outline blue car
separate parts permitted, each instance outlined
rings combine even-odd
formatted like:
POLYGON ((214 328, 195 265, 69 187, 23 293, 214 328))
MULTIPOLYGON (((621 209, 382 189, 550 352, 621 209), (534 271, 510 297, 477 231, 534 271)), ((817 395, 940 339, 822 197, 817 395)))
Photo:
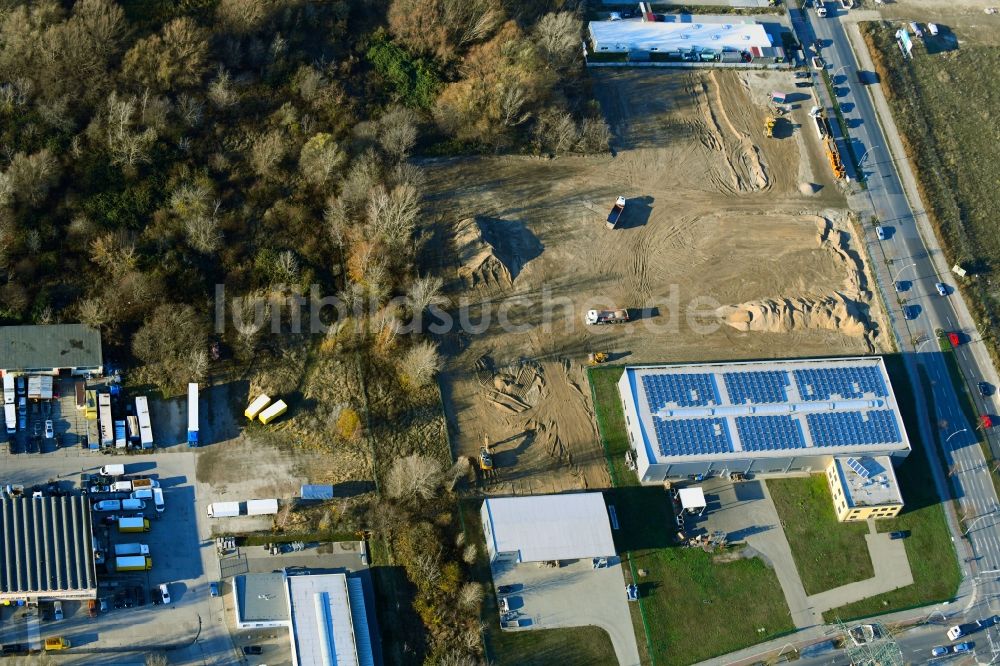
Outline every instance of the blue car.
POLYGON ((220 596, 218 582, 211 582, 209 588, 210 586, 210 593, 211 597, 216 597, 220 596))
POLYGON ((931 650, 932 657, 941 657, 947 655, 950 651, 947 646, 936 646, 931 650))
POLYGON ((974 643, 970 642, 964 642, 956 644, 952 647, 952 651, 957 654, 958 653, 967 653, 972 651, 974 643))

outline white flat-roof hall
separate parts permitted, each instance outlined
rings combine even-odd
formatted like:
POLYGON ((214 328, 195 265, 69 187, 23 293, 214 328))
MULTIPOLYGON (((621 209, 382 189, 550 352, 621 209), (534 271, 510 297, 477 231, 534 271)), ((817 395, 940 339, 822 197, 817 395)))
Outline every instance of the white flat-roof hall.
POLYGON ((588 26, 594 52, 619 52, 642 51, 667 52, 713 50, 717 52, 727 50, 744 52, 773 46, 772 41, 763 26, 750 20, 741 21, 734 17, 715 19, 686 15, 666 15, 666 21, 647 22, 639 20, 609 21, 591 21, 588 26))
POLYGON ((608 557, 615 554, 608 512, 601 492, 495 498, 486 498, 480 510, 490 560, 508 559, 518 563, 608 557))
POLYGON ((644 484, 699 474, 734 472, 778 473, 824 470, 834 457, 851 455, 905 457, 911 449, 882 357, 820 359, 627 367, 618 383, 630 441, 636 453, 638 475, 644 484))

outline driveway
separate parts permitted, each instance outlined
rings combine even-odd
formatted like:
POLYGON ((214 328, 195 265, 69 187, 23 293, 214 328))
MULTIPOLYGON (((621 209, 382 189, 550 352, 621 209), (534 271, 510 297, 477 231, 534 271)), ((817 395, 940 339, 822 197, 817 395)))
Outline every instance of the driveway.
POLYGON ((530 620, 530 625, 518 631, 563 627, 596 626, 605 630, 609 635, 621 666, 636 666, 640 663, 633 625, 625 593, 625 584, 620 561, 614 557, 607 568, 594 570, 590 560, 565 561, 560 568, 541 567, 533 563, 520 564, 509 568, 494 567, 493 572, 495 585, 514 585, 514 592, 506 595, 512 611, 518 611, 520 620, 530 620))

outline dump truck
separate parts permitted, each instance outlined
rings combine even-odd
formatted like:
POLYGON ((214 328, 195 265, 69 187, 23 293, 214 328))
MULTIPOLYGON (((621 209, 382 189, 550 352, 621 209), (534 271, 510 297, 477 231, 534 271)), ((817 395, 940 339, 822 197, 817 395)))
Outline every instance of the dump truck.
POLYGON ((625 196, 618 196, 607 218, 607 229, 615 229, 625 209, 626 201, 625 196))
POLYGON ((600 325, 625 323, 629 321, 629 315, 627 310, 623 309, 615 310, 588 310, 585 321, 587 325, 600 325))
POLYGON ((147 556, 130 556, 126 557, 116 557, 115 564, 116 571, 120 572, 141 571, 149 571, 152 567, 152 558, 147 556))
POLYGON ((283 401, 279 399, 262 411, 260 412, 258 417, 261 423, 266 424, 271 422, 287 411, 287 405, 283 401))
POLYGON ((130 517, 126 518, 119 518, 117 523, 119 533, 131 533, 146 532, 150 531, 150 524, 149 520, 142 517, 130 517))
POLYGON ((126 543, 122 544, 115 544, 114 549, 116 556, 121 557, 126 556, 149 555, 149 547, 147 544, 135 543, 126 543))

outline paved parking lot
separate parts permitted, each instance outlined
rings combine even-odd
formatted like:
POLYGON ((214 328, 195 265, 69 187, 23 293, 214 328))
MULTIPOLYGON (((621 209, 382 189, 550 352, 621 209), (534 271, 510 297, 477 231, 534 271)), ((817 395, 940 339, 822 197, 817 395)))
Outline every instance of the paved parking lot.
POLYGON ((518 619, 530 621, 523 630, 584 626, 597 626, 608 632, 621 666, 639 665, 639 655, 625 591, 625 583, 619 559, 613 558, 606 569, 594 569, 590 560, 564 561, 559 568, 541 567, 533 563, 517 565, 509 568, 494 566, 493 575, 496 586, 507 585, 513 586, 513 591, 506 596, 512 611, 517 611, 518 619))

